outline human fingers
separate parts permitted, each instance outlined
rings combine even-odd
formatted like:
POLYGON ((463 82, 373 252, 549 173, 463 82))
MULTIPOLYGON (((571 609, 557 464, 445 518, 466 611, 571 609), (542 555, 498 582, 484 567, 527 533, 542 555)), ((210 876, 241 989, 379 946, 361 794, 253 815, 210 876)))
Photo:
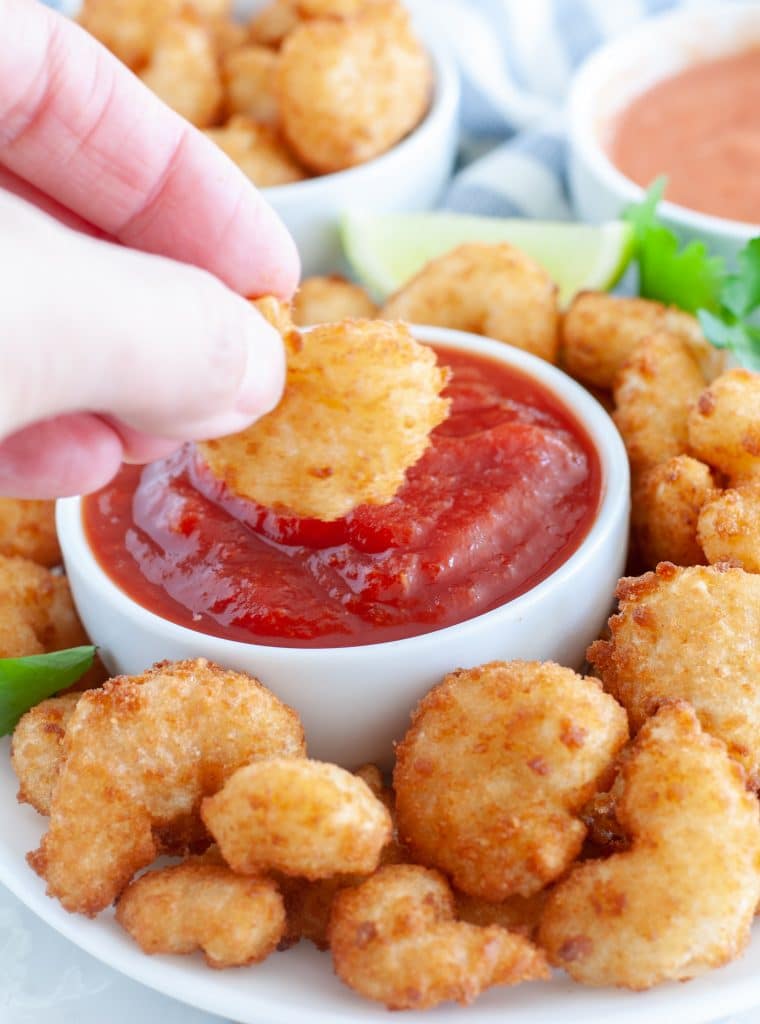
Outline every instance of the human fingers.
POLYGON ((106 237, 104 233, 26 181, 20 178, 0 164, 0 189, 15 195, 36 207, 54 218, 64 225, 94 237, 106 237))
POLYGON ((160 254, 207 269, 242 295, 256 296, 271 293, 288 299, 297 285, 299 266, 294 243, 274 212, 247 179, 220 150, 165 105, 108 52, 77 25, 40 4, 22 0, 6 0, 0 6, 0 37, 4 40, 0 76, 0 163, 70 210, 128 246, 160 254))

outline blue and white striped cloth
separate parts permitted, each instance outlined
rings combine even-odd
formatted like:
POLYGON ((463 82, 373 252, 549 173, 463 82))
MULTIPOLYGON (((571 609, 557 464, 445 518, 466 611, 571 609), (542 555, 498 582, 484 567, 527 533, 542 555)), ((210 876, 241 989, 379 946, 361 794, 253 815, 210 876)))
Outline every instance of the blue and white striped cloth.
POLYGON ((563 107, 573 72, 588 54, 611 37, 624 32, 642 18, 679 6, 679 0, 418 0, 423 5, 436 4, 436 23, 445 30, 461 68, 463 88, 461 166, 446 196, 445 206, 459 212, 508 217, 522 216, 549 219, 572 218, 566 183, 566 143, 563 107))

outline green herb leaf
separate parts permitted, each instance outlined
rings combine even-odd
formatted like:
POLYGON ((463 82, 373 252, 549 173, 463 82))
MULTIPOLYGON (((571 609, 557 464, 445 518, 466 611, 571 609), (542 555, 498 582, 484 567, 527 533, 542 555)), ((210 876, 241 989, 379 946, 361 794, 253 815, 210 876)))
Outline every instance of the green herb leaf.
POLYGON ((738 257, 739 273, 727 277, 721 296, 722 305, 737 318, 747 317, 760 306, 760 236, 751 240, 740 253, 738 257))
POLYGON ((23 714, 39 702, 79 680, 94 662, 95 646, 83 646, 53 653, 19 658, 0 659, 0 736, 10 734, 23 714))

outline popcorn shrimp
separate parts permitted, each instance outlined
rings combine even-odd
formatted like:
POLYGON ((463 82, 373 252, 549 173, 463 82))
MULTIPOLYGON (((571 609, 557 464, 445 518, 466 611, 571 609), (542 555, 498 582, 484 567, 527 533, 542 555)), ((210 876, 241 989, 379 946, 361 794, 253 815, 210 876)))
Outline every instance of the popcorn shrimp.
POLYGON ((63 742, 66 729, 79 699, 80 693, 71 693, 44 700, 22 716, 13 733, 11 747, 11 760, 14 771, 19 781, 18 801, 31 804, 41 815, 49 815, 53 790, 63 761, 63 742))
POLYGON ((253 183, 260 187, 271 187, 302 180, 306 177, 306 173, 288 150, 278 132, 269 125, 261 124, 243 115, 236 115, 230 119, 224 127, 206 130, 205 135, 218 145, 253 183))
POLYGON ((689 416, 688 427, 689 442, 695 455, 727 475, 733 485, 760 476, 760 374, 743 369, 732 369, 718 377, 699 397, 689 416))
POLYGON ((242 114, 261 124, 276 125, 279 116, 277 95, 274 82, 279 59, 277 53, 266 47, 258 45, 248 45, 234 50, 222 60, 222 77, 225 93, 225 109, 229 115, 242 114))
POLYGON ((329 927, 329 941, 336 973, 344 983, 369 999, 384 1003, 390 1009, 427 1009, 453 999, 465 1005, 473 1001, 483 990, 495 985, 510 985, 549 977, 544 956, 529 940, 497 926, 481 927, 455 920, 452 893, 441 874, 413 865, 386 866, 361 885, 341 891, 335 899, 329 927))
POLYGON ((387 319, 402 319, 410 322, 442 326, 485 335, 526 350, 551 362, 556 360, 558 345, 557 287, 542 268, 519 250, 507 244, 466 243, 431 261, 409 282, 387 301, 381 314, 387 319))
POLYGON ((298 757, 305 755, 302 727, 296 715, 253 678, 219 668, 202 659, 159 664, 141 676, 113 678, 101 688, 83 693, 66 728, 63 765, 53 791, 49 827, 39 849, 28 856, 30 863, 47 882, 49 895, 57 897, 65 908, 92 916, 113 902, 137 870, 149 864, 161 850, 181 848, 184 836, 204 837, 198 813, 203 797, 218 790, 236 769, 255 760, 280 755, 298 757))
POLYGON ((753 573, 760 573, 760 479, 753 482, 715 494, 704 503, 699 515, 697 530, 699 540, 710 563, 728 563, 753 573))
POLYGON ((186 13, 182 16, 172 18, 161 24, 148 65, 139 73, 143 82, 167 104, 197 127, 206 128, 217 119, 222 103, 222 88, 212 36, 199 17, 186 13))
POLYGON ((25 558, 0 556, 0 658, 11 658, 44 653, 87 644, 88 640, 75 611, 67 580, 25 558))
POLYGON ((760 675, 760 578, 737 568, 703 566, 679 568, 669 563, 660 563, 655 571, 636 578, 622 579, 618 585, 619 613, 610 619, 610 639, 593 642, 586 654, 608 691, 627 708, 632 729, 637 731, 665 700, 686 700, 693 706, 704 729, 724 741, 730 754, 744 766, 752 786, 760 785, 760 691, 754 682, 760 675))
POLYGON ((0 556, 19 556, 49 568, 60 564, 62 560, 55 527, 55 503, 51 501, 23 500, 8 498, 0 498, 0 556))
POLYGON ((318 276, 307 278, 302 282, 293 300, 293 322, 300 326, 336 322, 348 319, 373 319, 378 313, 377 307, 363 288, 339 276, 334 275, 327 277, 318 276))
POLYGON ((539 940, 553 964, 564 967, 575 980, 590 985, 615 985, 642 990, 667 980, 687 980, 735 959, 745 947, 760 893, 760 825, 757 799, 746 790, 743 769, 729 758, 723 744, 703 733, 692 709, 685 703, 666 704, 644 725, 622 765, 622 788, 616 804, 617 818, 631 835, 631 848, 605 859, 578 864, 550 895, 539 929, 539 940))
POLYGON ((496 902, 516 894, 529 897, 560 876, 580 852, 586 830, 579 816, 584 803, 605 784, 615 756, 628 737, 626 713, 596 680, 583 677, 554 663, 498 662, 450 674, 421 701, 413 715, 411 728, 398 746, 395 779, 399 832, 413 859, 446 872, 456 887, 469 895, 496 902))

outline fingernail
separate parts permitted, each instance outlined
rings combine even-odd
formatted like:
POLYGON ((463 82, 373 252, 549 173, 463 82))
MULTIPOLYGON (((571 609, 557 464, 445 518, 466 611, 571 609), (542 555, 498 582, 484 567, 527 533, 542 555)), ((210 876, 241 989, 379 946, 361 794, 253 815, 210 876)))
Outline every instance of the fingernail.
POLYGON ((249 344, 246 366, 239 390, 235 411, 242 416, 250 418, 262 416, 273 409, 281 397, 285 376, 285 356, 282 340, 278 332, 267 323, 256 311, 251 309, 256 319, 249 344))

